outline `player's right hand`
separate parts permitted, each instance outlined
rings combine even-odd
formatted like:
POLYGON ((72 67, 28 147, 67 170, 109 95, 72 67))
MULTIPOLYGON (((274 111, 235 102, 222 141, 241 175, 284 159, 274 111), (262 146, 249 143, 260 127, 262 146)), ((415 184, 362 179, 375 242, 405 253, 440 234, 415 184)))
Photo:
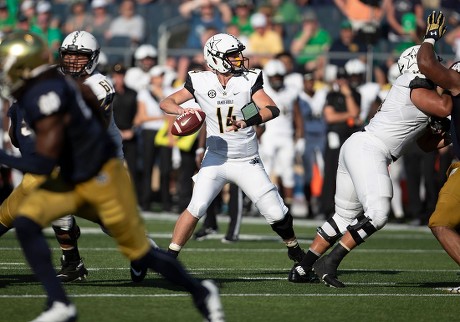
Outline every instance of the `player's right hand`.
POLYGON ((439 12, 435 11, 434 11, 428 16, 427 20, 427 24, 426 33, 424 39, 429 39, 429 38, 433 39, 437 41, 444 35, 446 31, 445 20, 444 14, 440 11, 439 12))

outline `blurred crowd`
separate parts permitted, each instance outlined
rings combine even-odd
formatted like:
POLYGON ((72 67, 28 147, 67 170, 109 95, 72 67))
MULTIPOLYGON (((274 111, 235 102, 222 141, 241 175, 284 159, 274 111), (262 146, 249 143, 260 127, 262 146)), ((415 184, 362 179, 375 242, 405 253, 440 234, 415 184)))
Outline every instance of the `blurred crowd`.
MULTIPOLYGON (((0 31, 2 35, 18 29, 30 30, 43 36, 58 60, 58 50, 65 36, 76 30, 86 30, 96 37, 101 47, 98 69, 112 80, 115 86, 114 113, 116 123, 122 134, 125 158, 135 184, 140 207, 147 211, 181 212, 191 198, 191 178, 183 173, 192 174, 200 167, 194 162, 200 133, 187 137, 172 137, 168 130, 172 120, 159 109, 159 101, 183 85, 188 71, 207 69, 201 50, 205 41, 216 33, 225 32, 235 35, 246 47, 244 53, 249 59, 251 68, 263 68, 266 87, 281 108, 287 97, 294 99, 299 110, 293 116, 292 128, 280 133, 279 129, 267 128, 260 138, 262 160, 295 217, 322 219, 332 216, 334 209, 335 175, 341 144, 355 131, 360 131, 377 110, 399 72, 395 63, 403 49, 420 43, 425 32, 425 14, 435 8, 441 8, 448 19, 448 30, 441 47, 447 65, 460 58, 460 16, 458 0, 230 0, 187 0, 183 1, 139 0, 56 0, 52 1, 16 0, 0 0, 0 31), (186 28, 171 28, 170 44, 165 48, 159 44, 158 26, 175 19, 185 22, 186 28), (292 141, 293 153, 285 150, 287 141, 278 142, 286 133, 292 141), (179 55, 168 55, 168 46, 185 50, 179 55), (354 100, 345 100, 350 88, 354 100), (166 52, 166 59, 160 61, 161 50, 166 52)), ((449 148, 426 154, 414 146, 414 150, 390 166, 394 190, 391 221, 425 224, 436 203, 438 191, 446 178, 444 174, 453 157, 449 148)), ((2 198, 18 181, 20 174, 1 168, 2 198)), ((225 212, 228 204, 228 191, 223 191, 218 212, 225 212)), ((245 215, 258 215, 252 204, 245 202, 245 215)), ((16 153, 9 143, 7 135, 3 135, 3 147, 16 153)), ((3 115, 3 129, 7 128, 7 117, 3 115)))

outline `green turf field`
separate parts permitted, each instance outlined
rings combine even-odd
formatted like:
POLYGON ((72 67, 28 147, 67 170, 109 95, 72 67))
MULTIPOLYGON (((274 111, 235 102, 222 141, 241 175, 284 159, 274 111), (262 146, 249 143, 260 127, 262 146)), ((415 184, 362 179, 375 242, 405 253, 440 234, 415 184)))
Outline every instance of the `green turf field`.
MULTIPOLYGON (((221 288, 221 294, 227 321, 315 321, 456 321, 460 299, 460 295, 448 294, 444 289, 460 285, 459 268, 443 250, 427 228, 415 228, 408 226, 390 224, 353 252, 343 262, 339 271, 339 278, 348 286, 344 289, 333 289, 320 284, 293 284, 287 281, 287 275, 293 263, 288 259, 285 247, 263 220, 243 217, 242 240, 234 244, 223 244, 220 240, 223 235, 213 235, 211 239, 199 242, 191 240, 180 255, 180 260, 196 278, 210 278, 216 280, 221 288)), ((130 281, 129 264, 119 253, 114 242, 93 225, 83 220, 78 221, 83 228, 80 240, 80 250, 90 274, 86 282, 67 284, 66 290, 78 308, 80 321, 90 322, 171 321, 201 321, 201 317, 193 307, 191 299, 185 291, 167 282, 160 276, 150 271, 144 283, 134 284, 130 281)), ((35 280, 24 259, 13 232, 9 232, 0 241, 0 322, 30 321, 42 311, 45 299, 43 290, 35 280)), ((176 216, 164 216, 151 214, 146 216, 146 223, 150 234, 162 248, 167 248, 176 216)), ((302 246, 307 246, 314 235, 317 223, 296 219, 294 223, 302 246)), ((54 240, 54 236, 47 231, 48 240, 53 249, 54 262, 58 265, 60 253, 54 240)), ((219 217, 220 233, 225 232, 227 217, 219 217)))

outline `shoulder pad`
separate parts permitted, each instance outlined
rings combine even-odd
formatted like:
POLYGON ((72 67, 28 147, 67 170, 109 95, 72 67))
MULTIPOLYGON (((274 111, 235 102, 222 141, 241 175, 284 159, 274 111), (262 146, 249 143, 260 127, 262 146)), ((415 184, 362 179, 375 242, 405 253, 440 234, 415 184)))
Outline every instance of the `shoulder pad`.
POLYGON ((431 90, 434 89, 435 89, 435 85, 431 80, 424 78, 416 77, 410 82, 409 87, 411 89, 423 88, 431 90))

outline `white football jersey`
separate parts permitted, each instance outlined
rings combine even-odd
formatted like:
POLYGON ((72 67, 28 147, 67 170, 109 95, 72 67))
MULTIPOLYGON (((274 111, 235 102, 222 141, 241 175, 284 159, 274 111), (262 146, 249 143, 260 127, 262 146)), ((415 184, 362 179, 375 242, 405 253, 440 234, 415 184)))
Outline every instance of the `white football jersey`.
POLYGON ((101 106, 104 110, 104 115, 106 119, 109 123, 108 128, 108 132, 112 139, 115 143, 117 147, 117 155, 120 159, 124 157, 122 147, 122 138, 119 130, 115 123, 113 112, 113 108, 112 104, 115 92, 112 82, 105 76, 97 71, 94 71, 84 82, 84 84, 90 87, 97 98, 101 102, 101 106))
POLYGON ((398 158, 403 154, 407 146, 415 141, 422 134, 428 123, 429 116, 417 108, 410 99, 410 92, 409 83, 418 75, 410 74, 402 74, 394 83, 384 101, 380 109, 370 121, 370 122, 365 128, 366 132, 371 133, 383 141, 393 157, 398 158))
POLYGON ((208 150, 229 158, 242 158, 254 156, 258 153, 258 145, 255 131, 252 126, 236 131, 226 132, 229 125, 228 119, 230 118, 238 120, 243 119, 241 108, 250 102, 254 90, 256 91, 262 87, 263 83, 260 69, 252 69, 247 72, 240 75, 236 75, 231 78, 225 88, 221 85, 216 75, 211 71, 193 71, 189 72, 185 86, 194 96, 198 104, 206 115, 206 121, 207 138, 206 143, 208 150))

